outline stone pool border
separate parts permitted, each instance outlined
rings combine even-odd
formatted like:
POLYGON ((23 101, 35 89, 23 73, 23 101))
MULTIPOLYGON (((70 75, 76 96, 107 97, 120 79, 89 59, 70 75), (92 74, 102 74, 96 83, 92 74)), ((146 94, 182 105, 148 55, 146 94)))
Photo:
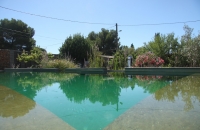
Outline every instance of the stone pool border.
POLYGON ((133 68, 125 68, 125 74, 128 75, 148 75, 146 74, 151 75, 177 75, 175 76, 182 75, 188 75, 195 74, 200 75, 200 67, 170 67, 172 68, 164 67, 135 67, 133 68))
MULTIPOLYGON (((107 74, 107 69, 105 68, 68 68, 70 69, 65 69, 66 74, 67 73, 71 73, 84 74, 107 74)), ((59 72, 59 69, 55 68, 6 68, 5 67, 4 72, 59 72)))
MULTIPOLYGON (((108 70, 105 68, 73 68, 65 69, 65 72, 68 73, 86 74, 106 74, 109 72, 117 72, 124 73, 127 75, 184 75, 199 74, 200 76, 200 67, 175 67, 171 68, 163 67, 136 67, 132 68, 126 68, 123 70, 108 70)), ((1 72, 58 72, 60 71, 56 68, 6 68, 2 71, 0 71, 1 72)))

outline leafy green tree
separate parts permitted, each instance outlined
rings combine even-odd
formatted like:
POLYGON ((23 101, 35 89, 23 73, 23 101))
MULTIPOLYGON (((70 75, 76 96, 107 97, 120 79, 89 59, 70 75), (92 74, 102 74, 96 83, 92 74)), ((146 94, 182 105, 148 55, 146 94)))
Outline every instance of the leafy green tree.
POLYGON ((165 59, 165 62, 167 66, 171 66, 173 67, 177 66, 181 66, 180 57, 181 59, 181 52, 180 54, 181 50, 180 52, 181 47, 179 41, 178 43, 178 38, 175 38, 174 33, 172 33, 168 34, 165 38, 166 52, 165 57, 162 58, 165 59))
POLYGON ((133 47, 124 46, 120 46, 120 50, 122 50, 124 54, 125 57, 131 56, 134 57, 135 53, 134 45, 133 47))
POLYGON ((113 68, 114 70, 118 70, 124 68, 126 64, 126 58, 128 57, 124 56, 124 54, 122 50, 119 50, 115 53, 113 61, 111 61, 113 64, 113 68))
POLYGON ((165 62, 165 65, 170 66, 178 66, 178 64, 180 64, 177 59, 180 57, 180 45, 178 41, 178 38, 175 38, 174 33, 166 34, 168 35, 163 35, 159 33, 156 33, 153 40, 149 42, 147 43, 149 44, 145 44, 145 49, 153 53, 157 56, 163 58, 165 62))
POLYGON ((166 48, 167 46, 165 42, 166 36, 164 35, 160 35, 160 33, 156 33, 154 37, 153 41, 151 41, 147 44, 145 44, 145 48, 153 53, 157 56, 159 56, 163 58, 168 50, 166 48))
POLYGON ((91 53, 91 49, 92 47, 89 41, 90 40, 85 39, 81 34, 76 34, 72 36, 69 36, 65 41, 61 48, 59 49, 61 56, 66 57, 72 57, 70 58, 76 61, 76 62, 84 64, 84 60, 88 60, 90 57, 91 53))
POLYGON ((133 42, 131 45, 131 48, 134 48, 133 42))
POLYGON ((88 39, 92 41, 96 41, 98 37, 98 34, 93 31, 88 34, 88 39))
POLYGON ((92 44, 91 55, 89 61, 90 67, 102 67, 103 65, 103 58, 99 56, 103 55, 102 54, 102 52, 100 52, 96 44, 92 44))
POLYGON ((102 27, 101 32, 97 33, 93 32, 93 31, 88 34, 88 39, 90 40, 98 46, 99 50, 100 51, 101 51, 103 55, 113 55, 119 47, 120 43, 119 44, 119 40, 120 39, 116 38, 116 31, 114 30, 110 30, 110 31, 106 29, 103 28, 102 27))
POLYGON ((185 33, 181 38, 181 43, 182 49, 181 53, 184 57, 185 55, 186 62, 185 60, 186 64, 184 65, 194 67, 196 66, 199 66, 200 64, 200 59, 199 61, 200 57, 200 34, 197 36, 192 37, 192 35, 193 29, 191 28, 187 25, 184 26, 185 33))
MULTIPOLYGON (((136 57, 149 51, 143 46, 141 47, 140 47, 135 50, 135 54, 133 58, 136 59, 136 57)), ((144 44, 145 44, 145 43, 144 42, 144 44)))
POLYGON ((0 49, 4 49, 21 50, 29 51, 35 46, 35 42, 36 42, 33 38, 33 37, 35 33, 34 29, 28 26, 27 24, 20 20, 10 19, 12 20, 4 19, 2 20, 0 20, 0 49))

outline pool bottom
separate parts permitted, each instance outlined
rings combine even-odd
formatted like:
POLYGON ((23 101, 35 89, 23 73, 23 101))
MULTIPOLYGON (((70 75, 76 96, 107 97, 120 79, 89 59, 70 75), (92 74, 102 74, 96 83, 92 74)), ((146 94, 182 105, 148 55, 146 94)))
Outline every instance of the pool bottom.
POLYGON ((15 91, 8 88, 0 85, 0 93, 1 91, 0 100, 1 111, 0 116, 0 130, 67 130, 73 130, 75 129, 62 120, 48 110, 31 100, 15 91), (17 100, 20 99, 20 101, 17 100))
MULTIPOLYGON (((141 96, 141 92, 138 92, 138 88, 141 88, 141 91, 145 91, 142 88, 135 85, 134 90, 135 91, 133 94, 130 87, 121 90, 118 102, 119 108, 127 108, 124 112, 119 114, 119 116, 113 118, 111 111, 107 111, 105 114, 106 119, 113 119, 101 128, 107 127, 105 129, 152 129, 200 129, 198 122, 200 118, 199 115, 200 111, 199 92, 200 87, 199 86, 200 77, 189 76, 178 80, 174 82, 170 82, 164 87, 158 90, 151 96, 148 94, 144 97, 142 99, 138 100, 137 94, 141 96), (131 106, 129 102, 135 99, 139 102, 134 103, 131 106), (128 103, 129 107, 123 107, 128 103), (130 95, 132 97, 126 97, 130 95), (184 107, 189 106, 191 107, 184 107)), ((37 96, 34 97, 35 102, 16 92, 25 92, 30 89, 23 89, 23 91, 19 91, 20 86, 15 86, 15 83, 10 85, 10 88, 15 88, 16 91, 11 91, 5 87, 0 87, 0 116, 3 116, 0 119, 0 129, 23 129, 74 129, 67 124, 69 124, 77 129, 89 129, 89 127, 82 127, 76 128, 76 126, 81 124, 88 125, 96 125, 103 124, 99 121, 96 123, 92 123, 98 118, 92 117, 87 113, 91 113, 90 108, 96 110, 100 106, 94 107, 92 103, 91 107, 85 104, 88 108, 83 107, 84 109, 73 106, 65 101, 68 101, 65 94, 69 94, 69 90, 76 87, 70 85, 68 90, 64 91, 58 90, 56 88, 60 87, 60 83, 54 83, 49 86, 45 86, 42 90, 38 91, 37 96), (72 120, 73 115, 67 116, 74 113, 75 117, 77 115, 81 116, 73 119, 75 120, 79 119, 81 121, 77 122, 73 121, 74 124, 70 123, 72 120), (59 113, 57 115, 54 111, 50 111, 53 105, 59 113), (69 117, 69 120, 63 120, 67 122, 66 123, 62 121, 62 117, 69 117), (65 108, 64 113, 60 113, 61 110, 56 108, 65 108), (89 123, 85 123, 86 119, 81 119, 87 117, 88 117, 89 123), (67 109, 70 109, 69 114, 65 113, 67 109), (36 104, 36 102, 39 103, 40 105, 36 104), (48 92, 48 95, 44 94, 48 92), (62 105, 64 103, 66 107, 62 105)), ((91 86, 86 81, 84 77, 84 82, 85 86, 91 86)), ((154 89, 154 87, 147 85, 148 90, 154 89)), ((136 82, 140 85, 144 87, 145 85, 139 82, 136 82)), ((111 85, 111 80, 108 84, 104 84, 104 86, 111 85)), ((77 89, 78 91, 72 91, 77 94, 80 89, 77 89)), ((148 85, 153 82, 148 81, 148 85)), ((98 114, 101 116, 104 114, 100 113, 98 114)), ((66 89, 66 85, 62 87, 66 89)), ((31 93, 27 93, 28 97, 31 93)), ((77 86, 81 86, 78 83, 77 86)), ((155 85, 159 87, 159 84, 155 85)), ((84 103, 87 103, 84 99, 84 103)), ((97 115, 95 110, 95 116, 97 115)), ((106 95, 105 93, 102 94, 106 95)))
POLYGON ((183 110, 185 104, 182 98, 176 98, 174 102, 162 101, 158 101, 154 99, 153 95, 151 95, 127 111, 104 129, 107 130, 117 130, 124 129, 128 130, 129 129, 133 130, 138 129, 145 130, 149 129, 155 130, 153 129, 164 130, 176 130, 180 129, 183 130, 199 130, 200 128, 200 124, 199 122, 200 118, 199 113, 200 115, 200 103, 196 102, 194 105, 194 109, 187 111, 183 110))

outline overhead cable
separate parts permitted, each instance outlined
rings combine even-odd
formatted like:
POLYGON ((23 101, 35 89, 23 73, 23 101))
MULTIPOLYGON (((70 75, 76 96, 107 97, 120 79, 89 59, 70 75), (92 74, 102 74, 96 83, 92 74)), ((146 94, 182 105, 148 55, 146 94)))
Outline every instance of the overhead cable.
POLYGON ((152 23, 146 24, 140 24, 126 25, 117 25, 120 26, 150 26, 161 25, 174 24, 180 24, 185 23, 183 24, 187 23, 198 22, 200 22, 200 20, 193 20, 189 21, 184 21, 176 22, 162 23, 156 23, 152 24, 154 23, 150 24, 152 23))
POLYGON ((11 31, 15 32, 20 33, 31 35, 32 34, 24 32, 11 29, 2 27, 0 25, 0 29, 5 30, 11 31))
POLYGON ((0 8, 1 8, 13 11, 25 14, 34 16, 46 18, 51 19, 63 21, 68 22, 73 22, 87 24, 92 24, 107 25, 112 25, 114 24, 108 23, 96 23, 88 22, 80 21, 70 20, 58 18, 52 17, 41 15, 30 13, 17 10, 11 9, 6 7, 0 6, 0 8))
MULTIPOLYGON (((15 30, 2 27, 0 27, 0 31, 2 28, 2 30, 6 30, 18 33, 18 35, 26 37, 29 37, 26 35, 30 35, 30 33, 28 33, 20 31, 15 30), (20 34, 19 35, 19 33, 20 33, 20 34), (23 36, 23 34, 24 34, 24 35, 23 36)), ((59 39, 51 37, 44 36, 38 35, 33 35, 35 36, 44 38, 57 40, 61 40, 62 39, 59 39)), ((62 41, 63 41, 64 40, 62 40, 62 41)))
MULTIPOLYGON (((80 21, 70 20, 58 18, 47 16, 35 14, 26 12, 13 9, 1 6, 0 7, 1 8, 6 9, 12 11, 25 14, 34 16, 46 18, 51 19, 63 21, 68 22, 73 22, 85 24, 92 24, 107 25, 115 25, 112 23, 96 23, 90 22, 80 21)), ((149 26, 162 25, 177 24, 191 23, 194 22, 200 22, 200 20, 190 20, 188 21, 181 21, 177 22, 161 23, 152 23, 136 24, 128 24, 130 25, 126 24, 122 25, 119 24, 118 26, 149 26)))

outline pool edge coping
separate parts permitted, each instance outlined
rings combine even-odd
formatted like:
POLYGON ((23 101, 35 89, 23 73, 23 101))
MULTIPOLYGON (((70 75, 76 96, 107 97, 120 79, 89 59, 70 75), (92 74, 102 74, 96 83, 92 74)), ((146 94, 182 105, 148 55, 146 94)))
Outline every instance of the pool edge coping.
MULTIPOLYGON (((123 73, 126 75, 187 75, 196 74, 194 73, 200 74, 200 67, 138 67, 130 68, 126 67, 122 70, 109 70, 106 68, 71 68, 65 69, 64 73, 69 73, 86 74, 106 74, 109 72, 114 72, 123 73)), ((59 72, 59 69, 55 68, 5 68, 4 70, 0 70, 0 72, 59 72)))

